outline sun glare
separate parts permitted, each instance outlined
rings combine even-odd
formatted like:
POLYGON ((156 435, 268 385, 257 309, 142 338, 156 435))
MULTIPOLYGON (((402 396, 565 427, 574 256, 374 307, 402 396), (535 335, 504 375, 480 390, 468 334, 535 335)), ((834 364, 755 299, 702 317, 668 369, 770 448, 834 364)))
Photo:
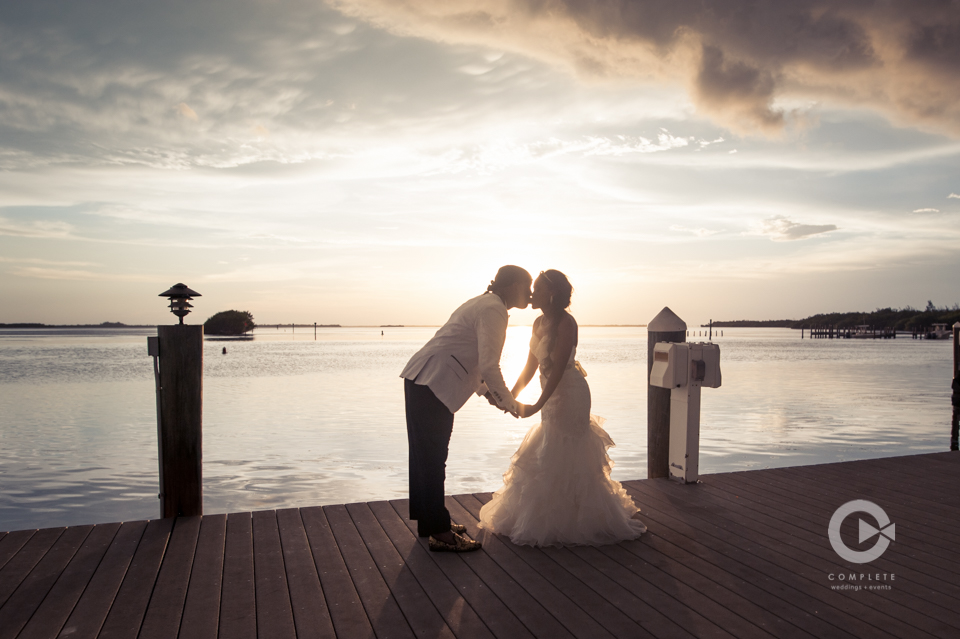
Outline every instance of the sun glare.
MULTIPOLYGON (((501 368, 508 388, 512 388, 523 369, 528 357, 532 326, 509 326, 507 332, 501 360, 501 368)), ((540 394, 539 373, 537 373, 518 398, 522 403, 535 403, 540 394)))

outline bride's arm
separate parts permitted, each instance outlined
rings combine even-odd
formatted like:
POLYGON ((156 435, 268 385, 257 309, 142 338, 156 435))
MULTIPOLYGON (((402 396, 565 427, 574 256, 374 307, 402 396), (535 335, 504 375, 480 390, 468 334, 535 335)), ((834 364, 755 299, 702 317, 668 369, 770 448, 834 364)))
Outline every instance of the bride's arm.
POLYGON ((511 392, 515 399, 519 394, 529 383, 533 377, 539 365, 539 361, 532 351, 530 351, 527 362, 511 392))
POLYGON ((551 359, 554 363, 546 385, 543 390, 540 398, 533 406, 521 405, 521 417, 528 417, 539 411, 557 388, 563 376, 572 351, 578 340, 578 326, 572 316, 565 314, 558 328, 556 347, 551 355, 551 359))

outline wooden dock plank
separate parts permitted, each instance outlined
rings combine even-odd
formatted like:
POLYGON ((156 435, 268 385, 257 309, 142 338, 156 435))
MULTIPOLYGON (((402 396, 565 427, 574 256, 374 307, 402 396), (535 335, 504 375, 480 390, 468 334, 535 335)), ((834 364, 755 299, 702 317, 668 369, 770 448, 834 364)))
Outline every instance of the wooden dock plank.
MULTIPOLYGON (((670 573, 670 577, 694 587, 723 607, 749 620, 756 628, 749 625, 740 627, 720 622, 723 628, 741 636, 749 634, 757 635, 757 628, 762 630, 761 635, 768 633, 776 637, 793 636, 801 637, 824 636, 810 633, 804 628, 818 629, 817 620, 811 619, 810 615, 784 602, 769 599, 769 595, 762 589, 742 579, 736 579, 727 571, 718 569, 691 553, 685 553, 667 542, 655 532, 648 532, 637 542, 628 542, 617 546, 630 550, 662 570, 670 573), (763 607, 754 602, 764 602, 768 607, 763 607)), ((824 627, 819 629, 828 633, 836 634, 836 628, 824 627)), ((551 553, 562 557, 563 553, 555 552, 551 553)))
POLYGON ((528 630, 512 612, 464 561, 462 557, 445 553, 431 553, 424 542, 417 535, 416 524, 405 518, 408 510, 406 499, 395 503, 375 502, 370 506, 378 520, 434 602, 439 611, 444 613, 449 625, 457 632, 458 637, 486 637, 485 627, 493 636, 503 639, 514 637, 532 637, 528 630))
POLYGON ((93 639, 97 636, 111 607, 145 530, 147 526, 147 520, 122 523, 83 593, 60 631, 61 636, 73 639, 93 639))
MULTIPOLYGON (((720 539, 739 549, 746 550, 747 554, 725 549, 721 550, 744 561, 753 561, 751 557, 758 557, 769 563, 761 564, 763 570, 778 577, 785 584, 795 584, 798 577, 805 578, 823 588, 830 588, 825 576, 842 568, 835 556, 828 559, 821 558, 819 553, 828 553, 829 543, 824 541, 812 547, 813 553, 794 547, 794 541, 786 532, 769 527, 763 528, 755 523, 756 513, 749 508, 726 500, 726 496, 697 490, 706 486, 680 486, 663 479, 655 488, 644 486, 644 482, 629 482, 630 490, 638 487, 643 495, 637 500, 651 507, 655 504, 668 511, 673 511, 683 524, 692 528, 691 537, 707 546, 715 539, 720 539), (778 542, 778 537, 787 543, 778 542)), ((862 607, 863 618, 880 630, 890 621, 882 611, 890 607, 878 598, 862 600, 874 611, 870 613, 862 607)), ((905 614, 910 615, 909 624, 936 634, 947 629, 941 624, 928 622, 903 605, 896 607, 898 618, 905 614)), ((858 603, 844 601, 844 607, 858 603)), ((837 592, 826 590, 833 595, 837 592)))
POLYGON ((66 529, 62 528, 49 528, 36 531, 22 531, 26 533, 32 533, 29 538, 9 561, 0 570, 0 609, 4 606, 10 597, 66 529))
POLYGON ((929 483, 914 491, 904 492, 906 481, 901 477, 890 477, 863 475, 848 477, 836 471, 826 471, 814 480, 808 475, 801 473, 787 473, 777 474, 769 479, 783 485, 813 487, 809 492, 827 497, 838 494, 855 494, 855 498, 868 499, 881 499, 887 503, 896 504, 902 511, 920 515, 937 534, 953 539, 960 537, 951 524, 960 516, 960 508, 946 505, 940 497, 952 495, 952 486, 935 487, 929 483), (886 486, 892 483, 898 484, 898 491, 886 486))
MULTIPOLYGON (((939 494, 953 490, 949 487, 939 489, 928 485, 923 495, 901 495, 892 493, 883 486, 884 482, 895 481, 900 483, 899 478, 865 477, 849 480, 841 474, 826 473, 818 478, 813 478, 803 474, 785 473, 772 473, 763 477, 760 485, 768 484, 782 491, 797 495, 808 501, 819 503, 825 507, 835 507, 836 500, 843 495, 852 495, 846 499, 854 498, 869 499, 877 497, 888 503, 895 504, 902 512, 922 516, 933 533, 930 537, 960 540, 960 534, 953 529, 952 523, 960 514, 960 509, 944 505, 938 498, 939 494)), ((757 483, 757 478, 749 473, 732 473, 716 477, 724 482, 746 482, 757 483)))
MULTIPOLYGON (((960 479, 960 458, 955 451, 945 451, 940 453, 920 454, 858 460, 856 470, 863 468, 874 468, 895 469, 900 473, 912 473, 918 476, 929 480, 949 482, 950 478, 960 479), (932 469, 936 474, 930 475, 932 469), (946 475, 941 479, 940 474, 946 475)), ((838 467, 837 463, 832 466, 838 467)))
MULTIPOLYGON (((568 548, 551 548, 543 550, 568 571, 576 576, 602 594, 604 598, 656 637, 667 636, 681 638, 694 637, 657 609, 638 597, 631 591, 623 587, 594 565, 579 558, 568 548)), ((491 499, 492 493, 479 493, 474 495, 478 502, 485 503, 491 499)))
MULTIPOLYGON (((810 568, 785 559, 783 567, 771 561, 751 539, 735 539, 740 533, 730 531, 721 526, 709 526, 688 518, 675 518, 670 515, 672 511, 669 505, 656 504, 648 498, 646 511, 648 519, 673 540, 700 552, 703 557, 729 569, 733 575, 746 579, 753 579, 772 594, 795 603, 806 611, 814 611, 819 618, 857 636, 890 637, 880 628, 884 625, 877 622, 878 613, 858 602, 848 602, 840 599, 821 584, 814 583, 812 575, 804 572, 810 568), (862 619, 873 620, 874 626, 864 626, 862 619)), ((893 636, 911 637, 916 635, 916 629, 890 617, 893 627, 902 626, 893 636)))
POLYGON ((174 519, 158 519, 149 521, 111 607, 98 636, 102 639, 135 639, 139 633, 145 612, 149 603, 166 548, 174 523, 174 519))
MULTIPOLYGON (((489 557, 525 591, 529 594, 550 617, 542 616, 548 620, 550 625, 544 628, 536 627, 535 634, 554 633, 548 628, 557 622, 573 636, 605 638, 612 637, 611 633, 581 609, 577 604, 541 575, 523 562, 516 561, 516 556, 505 546, 510 540, 504 541, 494 535, 485 535, 483 539, 484 543, 483 554, 489 557)), ((446 499, 446 505, 453 519, 467 527, 468 534, 475 537, 479 535, 476 518, 472 515, 453 497, 446 499)))
MULTIPOLYGON (((594 555, 582 560, 599 569, 620 587, 632 593, 655 609, 664 611, 671 620, 679 620, 683 629, 681 632, 701 637, 706 636, 728 637, 733 636, 697 612, 690 611, 686 605, 674 599, 672 594, 662 592, 656 584, 649 582, 646 576, 638 577, 620 563, 599 555, 594 555)), ((585 548, 574 547, 569 550, 582 558, 585 548)))
POLYGON ((414 633, 378 569, 376 564, 365 546, 344 505, 322 507, 330 528, 370 622, 378 638, 413 637, 414 633))
MULTIPOLYGON (((567 630, 489 556, 486 550, 482 551, 452 556, 445 553, 433 553, 437 562, 451 563, 455 560, 461 561, 471 569, 525 627, 526 631, 535 636, 547 636, 568 637, 572 636, 567 630)), ((416 535, 416 523, 405 518, 406 499, 392 503, 410 530, 416 535)), ((426 539, 419 542, 426 545, 426 539)))
MULTIPOLYGON (((955 486, 960 477, 960 452, 703 476, 701 484, 684 486, 663 479, 623 482, 640 507, 649 531, 639 540, 599 547, 531 548, 476 531, 478 513, 490 494, 460 495, 446 499, 453 517, 484 542, 484 551, 469 554, 431 553, 407 516, 406 500, 40 530, 0 532, 0 637, 82 639, 128 637, 230 638, 430 636, 463 639, 550 637, 822 637, 897 639, 932 637, 951 639, 960 633, 960 613, 955 604, 960 587, 960 501, 955 486), (881 505, 897 525, 897 539, 885 554, 864 566, 847 564, 831 549, 825 528, 836 507, 852 499, 868 499, 881 505), (838 589, 828 574, 897 573, 892 590, 860 592, 838 589)), ((856 516, 844 522, 844 535, 856 535, 856 516)))
POLYGON ((255 590, 252 517, 252 513, 235 513, 227 515, 224 548, 224 562, 219 617, 219 637, 234 639, 255 639, 257 635, 257 606, 255 590))
POLYGON ((46 597, 19 634, 19 639, 43 639, 57 636, 60 632, 89 583, 120 528, 118 523, 95 526, 55 583, 46 597))
POLYGON ((261 511, 253 513, 254 570, 256 590, 257 614, 257 638, 262 639, 284 639, 296 636, 291 603, 286 580, 286 570, 284 565, 278 525, 275 511, 261 511))
POLYGON ((335 637, 335 633, 300 514, 299 509, 291 508, 276 511, 280 534, 286 575, 297 636, 314 638, 335 637))
POLYGON ((495 636, 484 623, 467 599, 434 562, 429 558, 417 539, 406 527, 388 502, 383 501, 366 504, 406 567, 410 571, 433 605, 456 636, 461 639, 487 639, 495 636))
POLYGON ((174 637, 178 634, 191 573, 199 531, 201 526, 201 516, 176 518, 139 634, 139 639, 162 639, 174 637))
POLYGON ((922 460, 907 463, 906 458, 892 458, 849 462, 849 466, 834 464, 778 469, 774 475, 783 475, 791 477, 809 477, 811 472, 826 487, 830 482, 823 479, 841 476, 844 482, 864 488, 881 490, 890 498, 907 504, 916 499, 926 503, 941 505, 953 513, 960 509, 960 497, 949 490, 960 477, 957 470, 958 464, 942 461, 936 461, 924 456, 922 460))
POLYGON ((355 637, 359 639, 371 639, 375 637, 372 627, 330 527, 323 509, 318 506, 299 509, 302 519, 333 626, 338 637, 355 637))
POLYGON ((217 636, 218 631, 226 529, 226 514, 202 516, 185 600, 178 639, 204 639, 217 636))
MULTIPOLYGON (((746 498, 766 506, 779 502, 787 504, 802 516, 819 520, 824 518, 828 521, 838 506, 852 499, 862 497, 842 489, 829 488, 822 491, 812 491, 808 487, 791 482, 782 482, 778 479, 769 479, 759 482, 750 477, 739 476, 717 478, 710 483, 741 494, 746 498)), ((960 545, 960 536, 938 530, 927 512, 889 503, 880 496, 879 503, 897 517, 897 532, 903 531, 907 533, 901 541, 902 550, 914 559, 937 568, 944 567, 943 563, 960 545)), ((960 587, 960 578, 954 570, 939 576, 960 587)))
POLYGON ((30 539, 35 534, 36 530, 23 530, 6 533, 0 541, 0 570, 2 570, 6 565, 20 550, 30 539))
POLYGON ((79 549, 94 527, 90 526, 67 527, 11 595, 0 609, 0 639, 14 639, 44 600, 61 574, 79 549))
POLYGON ((393 545, 367 504, 356 503, 346 505, 347 511, 386 584, 415 635, 453 639, 455 635, 411 571, 406 567, 402 557, 393 545))
MULTIPOLYGON (((540 574, 614 636, 649 637, 654 636, 633 619, 602 596, 576 575, 564 569, 562 565, 550 558, 543 549, 515 545, 503 539, 504 545, 533 570, 540 574)), ((479 517, 479 511, 483 504, 475 495, 457 495, 453 496, 470 514, 476 521, 479 517)), ((490 534, 482 533, 484 538, 490 534)))
MULTIPOLYGON (((664 503, 650 497, 648 492, 636 498, 643 503, 645 520, 657 536, 729 573, 732 581, 736 579, 754 585, 770 595, 796 606, 804 614, 816 614, 818 618, 834 627, 836 631, 824 632, 821 636, 852 634, 856 636, 889 636, 877 627, 864 624, 859 617, 873 612, 859 604, 855 604, 851 614, 834 607, 838 602, 836 595, 818 584, 796 578, 796 574, 781 568, 727 541, 727 535, 738 535, 717 527, 697 527, 698 522, 682 516, 678 518, 676 510, 670 502, 664 503)), ((916 632, 912 626, 902 625, 902 633, 893 635, 906 639, 916 632)), ((766 598, 758 598, 757 603, 780 611, 780 606, 771 602, 766 598)), ((892 626, 897 629, 898 625, 891 617, 892 626)), ((631 482, 625 485, 634 492, 631 482)))
POLYGON ((796 472, 802 469, 781 469, 776 473, 770 473, 773 479, 806 483, 814 482, 820 489, 828 489, 834 484, 849 490, 854 489, 864 497, 872 495, 882 495, 884 499, 904 507, 929 509, 946 524, 960 514, 960 495, 956 495, 950 490, 958 479, 943 473, 930 471, 924 475, 914 475, 912 469, 904 469, 902 465, 882 464, 864 465, 857 461, 857 471, 853 471, 828 465, 815 474, 807 472, 796 472))
MULTIPOLYGON (((754 530, 769 532, 777 531, 775 537, 778 541, 809 552, 827 561, 835 561, 836 555, 823 544, 823 531, 829 521, 832 511, 813 514, 805 512, 782 500, 773 501, 761 494, 748 493, 740 487, 741 498, 729 504, 729 492, 710 484, 702 486, 705 491, 716 490, 718 497, 728 500, 719 508, 732 508, 743 507, 746 500, 759 505, 766 504, 766 508, 749 508, 743 512, 753 520, 754 530)), ((932 616, 960 628, 960 614, 952 612, 952 608, 946 604, 954 598, 939 589, 949 585, 957 588, 957 578, 953 572, 930 563, 919 562, 906 552, 888 553, 870 563, 874 571, 898 573, 900 580, 909 580, 923 588, 923 595, 914 603, 929 611, 932 616), (936 610, 937 602, 950 610, 936 610)), ((880 592, 879 597, 887 597, 886 593, 880 592)), ((847 500, 839 500, 839 505, 847 500)), ((946 557, 941 561, 950 561, 946 557)))
MULTIPOLYGON (((695 542, 728 556, 736 563, 750 567, 775 579, 785 586, 796 590, 799 594, 788 593, 784 595, 806 603, 806 607, 838 627, 855 629, 859 626, 850 616, 869 623, 872 629, 863 629, 859 636, 881 635, 886 631, 905 637, 917 636, 916 626, 899 621, 898 615, 910 611, 902 606, 878 605, 875 600, 860 601, 846 597, 839 599, 836 592, 831 590, 826 575, 840 567, 835 563, 820 563, 812 566, 802 560, 810 558, 794 553, 791 548, 769 547, 762 543, 741 517, 731 519, 715 516, 700 504, 710 496, 687 495, 683 500, 671 499, 667 492, 668 484, 665 479, 662 486, 650 487, 647 482, 626 482, 629 491, 638 493, 637 501, 645 504, 647 513, 695 542)), ((766 587, 775 592, 784 592, 782 587, 770 582, 766 587)))

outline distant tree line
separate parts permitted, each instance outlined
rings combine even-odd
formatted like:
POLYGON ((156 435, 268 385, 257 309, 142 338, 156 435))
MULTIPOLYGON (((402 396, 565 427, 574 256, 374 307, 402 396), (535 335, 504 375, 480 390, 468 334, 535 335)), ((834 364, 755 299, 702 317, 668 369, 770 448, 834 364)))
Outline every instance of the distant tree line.
POLYGON ((879 308, 872 312, 845 312, 818 314, 799 320, 742 320, 713 322, 713 327, 781 327, 798 329, 822 326, 837 326, 843 328, 851 328, 858 325, 867 325, 873 327, 909 331, 914 329, 927 328, 936 323, 944 323, 950 325, 960 320, 960 304, 955 304, 951 307, 936 307, 932 301, 928 301, 926 308, 921 310, 908 306, 901 309, 879 308))
POLYGON ((17 329, 44 328, 147 328, 147 325, 129 325, 119 322, 103 322, 99 324, 69 325, 49 325, 42 323, 0 323, 0 328, 17 329))

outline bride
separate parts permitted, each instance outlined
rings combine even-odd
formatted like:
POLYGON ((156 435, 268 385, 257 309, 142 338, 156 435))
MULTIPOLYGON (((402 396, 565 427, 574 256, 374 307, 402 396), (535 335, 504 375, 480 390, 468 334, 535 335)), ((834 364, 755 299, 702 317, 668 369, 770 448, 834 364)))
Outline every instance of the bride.
POLYGON ((606 451, 615 444, 601 426, 603 419, 590 414, 591 398, 584 371, 574 359, 579 330, 576 321, 566 310, 570 303, 572 288, 564 273, 548 269, 535 280, 531 305, 544 313, 534 323, 528 361, 512 391, 514 398, 527 386, 539 365, 542 394, 534 406, 521 405, 522 417, 528 417, 542 409, 542 422, 532 427, 512 459, 504 478, 504 484, 480 510, 480 528, 508 536, 516 544, 540 546, 598 545, 638 538, 647 528, 636 516, 638 509, 619 482, 610 478, 612 463, 606 451))

